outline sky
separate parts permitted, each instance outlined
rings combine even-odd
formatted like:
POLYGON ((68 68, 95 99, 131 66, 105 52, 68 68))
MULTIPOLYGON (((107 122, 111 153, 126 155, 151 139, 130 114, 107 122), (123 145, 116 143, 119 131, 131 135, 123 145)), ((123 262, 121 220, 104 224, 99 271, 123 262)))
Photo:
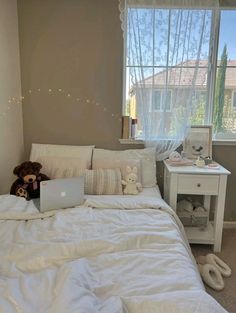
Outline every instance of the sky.
MULTIPOLYGON (((138 16, 134 12, 133 16, 131 29, 136 28, 136 34, 138 33, 137 29, 139 22, 141 32, 143 27, 146 31, 141 34, 141 44, 149 43, 150 49, 143 49, 143 61, 145 65, 152 65, 152 40, 154 34, 155 45, 154 49, 155 51, 155 65, 162 65, 157 61, 158 57, 163 56, 167 49, 167 36, 166 34, 162 40, 164 32, 161 30, 166 29, 166 33, 167 35, 168 23, 168 10, 155 10, 155 36, 153 30, 153 10, 143 9, 139 10, 139 18, 138 23, 135 17, 138 16)), ((227 44, 228 58, 236 60, 236 38, 235 34, 236 22, 236 10, 221 10, 220 33, 218 55, 218 59, 220 59, 224 45, 227 44)), ((195 29, 191 29, 192 35, 196 37, 200 36, 201 26, 201 20, 197 21, 197 16, 194 16, 194 20, 191 25, 195 25, 195 29)), ((171 26, 172 32, 174 27, 178 27, 177 18, 173 12, 171 16, 172 21, 171 26)), ((201 49, 203 53, 207 55, 209 47, 208 43, 204 43, 201 49)), ((183 19, 183 27, 181 32, 184 32, 184 25, 186 24, 187 16, 187 11, 185 11, 183 19)), ((205 29, 210 31, 210 16, 206 17, 207 25, 205 29)), ((131 65, 135 65, 135 62, 130 61, 131 65)), ((134 45, 133 41, 130 45, 134 45)), ((182 38, 185 35, 181 35, 182 38)), ((180 55, 181 53, 181 47, 180 49, 180 55)), ((200 58, 204 60, 204 57, 200 58)), ((136 10, 131 10, 135 12, 136 10)), ((193 54, 192 58, 194 58, 193 54)))
POLYGON ((235 32, 236 26, 236 10, 225 10, 221 12, 220 37, 219 40, 218 58, 220 59, 221 54, 225 43, 226 44, 227 44, 228 55, 228 59, 232 60, 236 60, 236 30, 235 32))

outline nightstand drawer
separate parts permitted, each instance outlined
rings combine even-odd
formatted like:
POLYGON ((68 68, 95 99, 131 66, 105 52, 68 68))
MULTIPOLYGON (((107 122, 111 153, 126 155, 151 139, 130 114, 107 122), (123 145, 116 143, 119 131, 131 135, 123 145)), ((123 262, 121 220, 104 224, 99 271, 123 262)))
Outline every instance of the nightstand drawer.
POLYGON ((189 175, 182 174, 178 175, 178 193, 193 194, 217 195, 218 194, 218 190, 219 176, 217 175, 189 175))

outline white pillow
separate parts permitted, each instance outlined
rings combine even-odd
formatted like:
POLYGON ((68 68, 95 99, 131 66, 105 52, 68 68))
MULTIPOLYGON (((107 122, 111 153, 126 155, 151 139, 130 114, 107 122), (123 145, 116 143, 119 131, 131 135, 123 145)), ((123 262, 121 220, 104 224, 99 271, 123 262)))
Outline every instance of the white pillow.
POLYGON ((32 144, 30 159, 32 161, 37 161, 37 159, 44 157, 59 157, 78 158, 82 161, 86 162, 86 168, 89 169, 91 168, 91 164, 92 154, 94 146, 76 146, 62 145, 40 144, 32 144))
POLYGON ((142 183, 142 175, 141 164, 141 160, 137 159, 120 159, 102 158, 98 158, 94 159, 93 157, 92 165, 92 169, 100 169, 98 168, 105 169, 109 169, 120 168, 121 172, 122 179, 126 179, 125 178, 127 174, 127 166, 130 166, 131 168, 136 167, 138 171, 137 173, 138 177, 138 182, 142 183))
POLYGON ((154 187, 156 184, 156 160, 155 156, 156 148, 146 148, 144 149, 132 149, 121 151, 117 151, 102 149, 94 149, 93 156, 92 164, 93 168, 104 159, 117 160, 121 160, 123 161, 129 159, 136 159, 141 161, 141 167, 142 175, 141 173, 142 182, 141 182, 143 187, 154 187))
POLYGON ((120 169, 97 169, 95 170, 85 170, 85 194, 100 195, 121 195, 123 194, 122 190, 121 173, 120 169))
POLYGON ((41 172, 46 175, 50 178, 52 179, 65 178, 77 177, 83 175, 87 166, 87 160, 81 158, 59 157, 54 157, 49 156, 45 157, 40 157, 36 159, 36 161, 42 164, 42 168, 41 172))

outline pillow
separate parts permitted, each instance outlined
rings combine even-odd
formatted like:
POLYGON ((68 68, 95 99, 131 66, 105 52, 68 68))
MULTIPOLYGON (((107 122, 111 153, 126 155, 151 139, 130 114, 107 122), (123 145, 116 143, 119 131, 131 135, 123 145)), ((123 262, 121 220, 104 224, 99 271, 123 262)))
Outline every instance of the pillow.
POLYGON ((141 161, 138 159, 114 159, 116 160, 109 158, 100 158, 94 159, 93 157, 92 168, 93 169, 98 169, 100 168, 105 169, 120 168, 121 172, 122 179, 126 179, 125 178, 127 174, 126 168, 127 170, 127 166, 130 166, 131 168, 136 167, 138 171, 137 173, 138 177, 138 182, 142 183, 141 182, 142 180, 141 165, 141 161))
POLYGON ((31 161, 35 161, 39 158, 44 157, 55 157, 74 158, 78 158, 86 162, 86 167, 84 167, 88 169, 91 168, 91 164, 92 154, 94 146, 76 146, 62 145, 40 144, 32 144, 30 159, 31 161))
POLYGON ((104 159, 109 159, 114 162, 114 160, 120 160, 122 161, 130 159, 135 159, 140 160, 141 164, 141 177, 142 181, 141 182, 143 187, 154 187, 156 184, 156 160, 155 156, 156 150, 155 148, 147 148, 143 149, 132 149, 121 151, 116 151, 101 149, 94 149, 92 165, 95 169, 97 163, 104 159))
POLYGON ((87 166, 87 160, 81 158, 59 157, 54 157, 49 156, 45 157, 40 157, 36 159, 36 161, 42 164, 42 173, 45 174, 52 179, 65 178, 77 177, 83 175, 87 166))
POLYGON ((120 169, 97 169, 95 170, 85 170, 85 194, 102 195, 121 195, 123 194, 122 190, 121 173, 120 169))

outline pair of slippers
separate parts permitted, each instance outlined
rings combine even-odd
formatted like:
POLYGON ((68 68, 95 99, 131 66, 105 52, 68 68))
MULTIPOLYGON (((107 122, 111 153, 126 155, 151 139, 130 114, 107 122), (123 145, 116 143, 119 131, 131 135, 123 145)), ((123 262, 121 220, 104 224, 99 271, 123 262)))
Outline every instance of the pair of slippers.
POLYGON ((204 282, 213 289, 219 291, 223 289, 224 287, 224 282, 223 277, 229 277, 231 274, 231 270, 229 266, 222 260, 217 256, 213 254, 208 254, 205 256, 201 256, 197 258, 197 262, 199 270, 200 273, 204 282))

